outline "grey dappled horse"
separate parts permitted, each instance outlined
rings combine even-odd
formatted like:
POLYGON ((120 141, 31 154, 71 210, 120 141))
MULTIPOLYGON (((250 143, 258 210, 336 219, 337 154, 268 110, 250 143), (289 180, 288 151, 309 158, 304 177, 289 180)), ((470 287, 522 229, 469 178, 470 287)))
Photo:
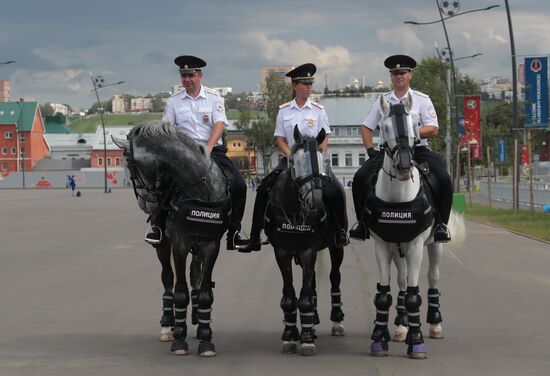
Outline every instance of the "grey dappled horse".
MULTIPOLYGON (((375 250, 379 273, 378 292, 375 297, 376 319, 372 335, 371 354, 375 356, 387 356, 390 337, 387 325, 392 299, 390 293, 390 275, 392 258, 397 267, 400 292, 398 299, 398 317, 396 321, 406 333, 407 353, 411 359, 426 359, 427 353, 420 326, 420 308, 422 301, 420 297, 418 283, 424 248, 427 247, 429 258, 428 280, 429 280, 427 321, 431 324, 430 333, 431 338, 442 338, 440 322, 441 316, 437 283, 439 279, 439 264, 443 250, 443 244, 433 242, 434 212, 432 192, 421 175, 413 159, 414 146, 419 139, 418 130, 414 125, 410 111, 412 107, 412 99, 410 95, 400 103, 392 105, 380 96, 380 106, 383 114, 380 126, 385 142, 383 164, 376 181, 374 192, 367 200, 367 209, 370 219, 369 227, 375 241, 375 250), (408 318, 408 333, 404 325, 408 318)), ((463 238, 464 225, 462 218, 452 211, 449 224, 452 240, 450 246, 455 247, 463 238)))
POLYGON ((279 174, 272 189, 265 217, 265 231, 275 251, 275 256, 283 278, 283 295, 280 304, 284 314, 283 353, 296 353, 300 341, 302 355, 316 355, 314 340, 315 336, 314 325, 318 323, 318 317, 316 312, 315 267, 318 252, 328 246, 332 265, 330 274, 331 286, 331 320, 334 324, 332 331, 332 335, 345 335, 341 322, 344 317, 341 306, 340 282, 341 278, 339 269, 343 259, 343 248, 335 245, 334 238, 336 227, 334 220, 325 209, 323 202, 323 189, 330 176, 330 172, 323 159, 319 146, 327 135, 323 129, 316 137, 303 136, 295 126, 294 131, 295 143, 292 148, 288 169, 279 174), (293 286, 292 265, 293 258, 302 267, 302 286, 298 300, 293 286), (301 334, 297 327, 297 311, 300 312, 301 334))
POLYGON ((167 213, 165 236, 160 245, 156 246, 157 254, 162 266, 161 278, 165 291, 163 297, 163 310, 161 340, 172 340, 171 350, 173 354, 184 355, 188 353, 187 334, 187 307, 191 299, 193 308, 192 317, 193 324, 198 324, 196 336, 200 340, 198 351, 201 356, 216 356, 210 325, 214 284, 212 280, 213 268, 219 253, 220 239, 227 227, 229 202, 227 182, 221 170, 208 153, 204 146, 197 143, 188 135, 167 123, 157 122, 147 122, 133 128, 128 136, 128 141, 113 138, 116 144, 124 150, 139 206, 145 213, 153 214, 163 210, 167 213), (191 295, 186 278, 186 263, 189 252, 193 254, 190 269, 191 295), (174 262, 176 282, 174 287, 174 275, 171 264, 171 254, 174 262))

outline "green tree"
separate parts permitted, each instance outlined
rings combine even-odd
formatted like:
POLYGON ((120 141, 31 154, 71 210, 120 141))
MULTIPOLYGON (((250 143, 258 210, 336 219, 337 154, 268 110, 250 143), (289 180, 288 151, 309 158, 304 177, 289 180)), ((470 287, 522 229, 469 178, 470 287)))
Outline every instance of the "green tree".
MULTIPOLYGON (((102 102, 101 101, 101 106, 103 109, 104 113, 111 112, 112 112, 112 101, 110 100, 102 102)), ((96 102, 94 102, 88 111, 88 114, 94 114, 99 113, 98 108, 98 103, 96 102)))
POLYGON ((47 103, 43 105, 40 105, 40 110, 43 117, 49 116, 53 116, 54 115, 54 111, 50 104, 48 103, 47 103))
POLYGON ((257 112, 257 117, 253 119, 251 111, 246 108, 241 111, 237 127, 255 147, 262 157, 265 175, 273 168, 270 164, 271 156, 275 147, 274 132, 276 120, 280 105, 292 99, 292 90, 289 83, 280 79, 278 75, 270 74, 266 80, 266 87, 263 93, 265 106, 265 112, 257 112))

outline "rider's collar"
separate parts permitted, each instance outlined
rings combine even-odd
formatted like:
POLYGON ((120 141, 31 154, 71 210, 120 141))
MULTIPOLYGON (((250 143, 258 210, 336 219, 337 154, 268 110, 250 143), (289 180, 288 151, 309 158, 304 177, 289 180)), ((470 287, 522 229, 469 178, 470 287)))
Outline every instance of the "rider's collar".
POLYGON ((182 91, 183 97, 184 98, 188 97, 188 98, 192 99, 201 98, 199 97, 206 98, 206 93, 204 89, 204 86, 201 85, 201 88, 197 97, 193 98, 192 96, 187 93, 185 89, 182 91))
POLYGON ((393 90, 392 89, 390 96, 390 102, 395 101, 395 103, 399 103, 402 99, 407 97, 410 92, 412 96, 412 89, 409 87, 408 91, 400 98, 399 99, 393 90))
POLYGON ((297 104, 296 100, 294 99, 292 100, 290 104, 290 108, 295 108, 299 110, 300 110, 307 107, 308 108, 312 108, 312 104, 309 98, 308 98, 306 102, 302 108, 300 108, 297 104))

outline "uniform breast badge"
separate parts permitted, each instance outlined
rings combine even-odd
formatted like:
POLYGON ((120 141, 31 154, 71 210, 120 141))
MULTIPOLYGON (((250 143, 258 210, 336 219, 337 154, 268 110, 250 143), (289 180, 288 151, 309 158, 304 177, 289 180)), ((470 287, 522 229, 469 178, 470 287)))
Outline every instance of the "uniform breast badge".
POLYGON ((203 122, 206 123, 210 122, 210 116, 208 114, 204 114, 203 117, 203 122))
POLYGON ((309 127, 313 127, 315 124, 315 119, 308 119, 307 124, 309 127))

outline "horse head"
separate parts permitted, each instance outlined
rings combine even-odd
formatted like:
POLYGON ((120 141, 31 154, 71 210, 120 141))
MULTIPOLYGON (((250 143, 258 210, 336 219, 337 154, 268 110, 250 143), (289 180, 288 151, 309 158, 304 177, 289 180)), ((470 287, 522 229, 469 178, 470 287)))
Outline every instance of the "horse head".
POLYGON ((412 104, 412 97, 410 93, 397 104, 391 104, 380 95, 380 106, 383 115, 381 123, 381 130, 385 143, 384 149, 387 157, 391 159, 393 169, 398 179, 402 181, 410 179, 411 173, 411 169, 414 165, 412 160, 414 147, 419 139, 418 131, 414 124, 411 114, 412 104))
POLYGON ((303 208, 308 212, 319 212, 323 210, 322 191, 327 179, 330 179, 330 166, 325 163, 320 146, 327 134, 323 128, 316 137, 302 135, 296 125, 294 131, 294 137, 295 143, 291 150, 291 154, 289 158, 289 168, 291 177, 298 189, 300 202, 303 208))

